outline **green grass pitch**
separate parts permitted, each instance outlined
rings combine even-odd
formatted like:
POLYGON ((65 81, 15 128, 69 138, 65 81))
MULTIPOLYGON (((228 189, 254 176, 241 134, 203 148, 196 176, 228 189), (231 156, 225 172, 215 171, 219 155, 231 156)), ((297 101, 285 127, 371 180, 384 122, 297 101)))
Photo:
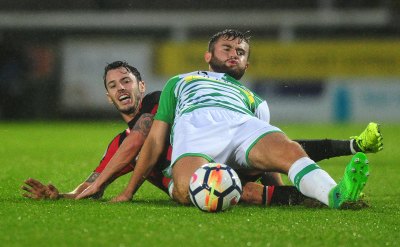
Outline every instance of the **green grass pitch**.
MULTIPOLYGON (((49 201, 35 201, 22 197, 20 187, 25 179, 32 177, 47 183, 51 182, 63 192, 69 191, 85 179, 97 165, 110 139, 125 127, 122 122, 94 122, 90 123, 62 122, 35 123, 0 123, 0 246, 181 246, 334 246, 400 246, 400 151, 399 147, 400 131, 400 124, 381 124, 385 147, 381 153, 368 155, 370 162, 370 178, 364 190, 371 207, 360 210, 331 210, 327 208, 307 208, 302 206, 265 208, 256 206, 238 205, 223 213, 212 214, 204 213, 193 207, 180 206, 169 200, 167 196, 151 185, 146 183, 139 191, 132 202, 119 204, 111 204, 106 201, 122 190, 130 175, 125 176, 108 188, 103 201, 86 200, 76 201, 67 200, 49 201)), ((279 125, 292 138, 327 138, 346 139, 352 135, 358 134, 365 128, 366 124, 326 125, 279 125)), ((329 172, 335 180, 339 180, 350 157, 341 157, 318 163, 329 172)))

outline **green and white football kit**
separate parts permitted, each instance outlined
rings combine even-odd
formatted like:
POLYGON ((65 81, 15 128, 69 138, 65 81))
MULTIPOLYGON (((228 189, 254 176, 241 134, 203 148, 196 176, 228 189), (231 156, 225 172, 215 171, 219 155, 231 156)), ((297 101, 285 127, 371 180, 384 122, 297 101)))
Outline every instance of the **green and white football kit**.
MULTIPOLYGON (((270 116, 267 102, 252 92, 238 81, 226 74, 211 72, 198 71, 176 76, 170 79, 165 86, 161 94, 160 103, 155 119, 160 120, 172 125, 171 138, 173 149, 170 169, 179 158, 186 156, 201 156, 211 162, 216 162, 228 164, 233 168, 246 168, 250 166, 247 160, 248 153, 257 140, 268 133, 282 131, 278 128, 269 124, 270 116)), ((168 169, 166 175, 171 175, 168 169)))
MULTIPOLYGON (((176 161, 185 156, 200 156, 211 162, 216 162, 227 164, 235 169, 241 169, 252 168, 248 158, 249 152, 259 139, 270 133, 283 131, 269 123, 270 119, 269 109, 267 103, 236 80, 228 75, 223 73, 197 71, 176 76, 170 79, 165 86, 162 92, 157 113, 154 119, 166 122, 172 126, 171 135, 171 143, 173 147, 171 164, 165 171, 165 176, 172 176, 172 167, 176 161)), ((303 157, 294 162, 288 172, 288 177, 302 194, 318 200, 333 208, 339 208, 349 202, 357 200, 367 180, 368 172, 368 162, 364 154, 358 153, 348 165, 343 180, 337 185, 333 179, 312 160, 308 157, 303 157)))

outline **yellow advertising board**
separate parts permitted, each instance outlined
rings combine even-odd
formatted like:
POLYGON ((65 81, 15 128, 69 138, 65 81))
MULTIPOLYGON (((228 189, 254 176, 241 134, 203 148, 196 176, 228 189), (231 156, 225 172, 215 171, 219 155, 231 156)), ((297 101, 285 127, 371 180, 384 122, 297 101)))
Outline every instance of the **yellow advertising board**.
MULTIPOLYGON (((305 41, 289 43, 283 43, 251 40, 251 49, 250 66, 247 72, 252 78, 272 78, 295 79, 321 79, 331 77, 369 77, 373 76, 382 77, 400 77, 400 40, 376 40, 322 41, 305 41)), ((156 72, 161 75, 170 76, 181 73, 197 70, 207 70, 208 66, 204 61, 203 55, 207 48, 207 41, 196 41, 184 43, 163 43, 157 49, 156 72)))

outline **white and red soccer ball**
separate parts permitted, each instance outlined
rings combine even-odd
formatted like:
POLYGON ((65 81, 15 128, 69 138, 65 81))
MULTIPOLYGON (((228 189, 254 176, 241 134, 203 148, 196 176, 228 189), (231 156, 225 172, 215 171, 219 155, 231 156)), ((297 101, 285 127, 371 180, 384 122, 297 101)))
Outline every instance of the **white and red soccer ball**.
POLYGON ((230 167, 224 164, 216 163, 209 163, 202 166, 193 174, 191 178, 189 192, 192 203, 201 210, 207 212, 217 212, 225 210, 231 206, 237 204, 240 198, 242 191, 242 186, 239 178, 236 172, 230 167))

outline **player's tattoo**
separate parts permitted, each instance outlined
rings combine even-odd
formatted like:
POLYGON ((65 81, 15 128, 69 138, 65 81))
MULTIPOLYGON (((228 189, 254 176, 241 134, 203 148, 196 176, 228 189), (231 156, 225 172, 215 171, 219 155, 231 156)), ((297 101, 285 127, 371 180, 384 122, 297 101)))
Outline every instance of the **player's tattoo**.
POLYGON ((143 113, 136 123, 132 129, 132 130, 141 132, 146 138, 150 130, 153 120, 154 115, 149 113, 143 113))
POLYGON ((93 172, 86 180, 85 182, 92 183, 99 177, 100 173, 96 172, 93 172))

